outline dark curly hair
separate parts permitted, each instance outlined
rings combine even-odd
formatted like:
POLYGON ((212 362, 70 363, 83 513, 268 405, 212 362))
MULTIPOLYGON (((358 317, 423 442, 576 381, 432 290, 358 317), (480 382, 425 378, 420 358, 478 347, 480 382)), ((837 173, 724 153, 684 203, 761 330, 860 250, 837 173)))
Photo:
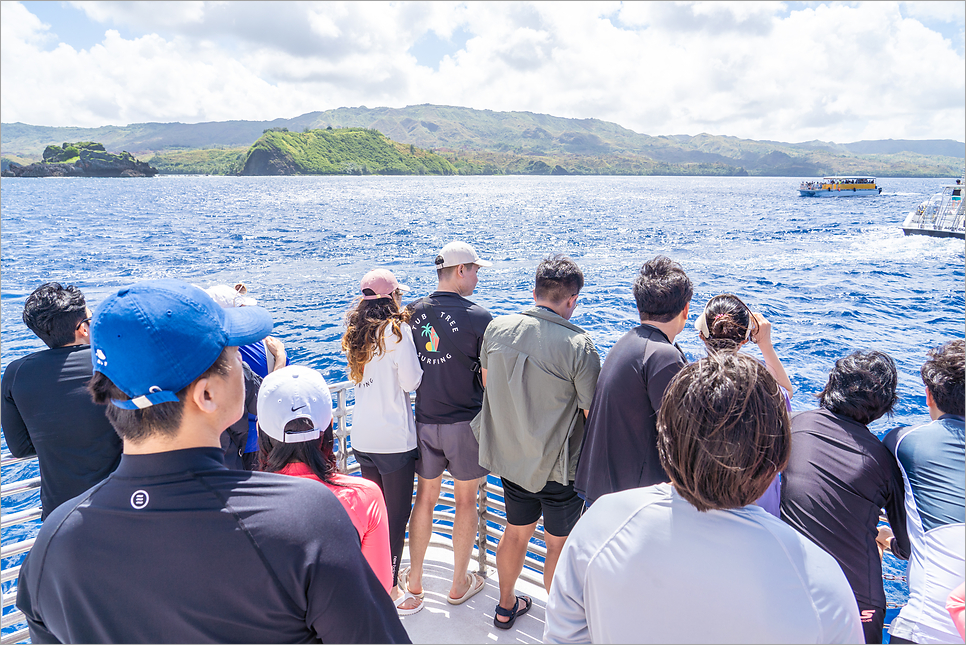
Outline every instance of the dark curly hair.
POLYGON ((932 395, 936 405, 943 413, 964 416, 964 408, 966 408, 966 382, 964 382, 964 339, 956 339, 929 351, 927 360, 920 371, 923 382, 932 395))
POLYGON ((837 360, 824 389, 818 396, 822 407, 836 414, 850 418, 864 425, 868 424, 891 412, 898 399, 897 392, 897 371, 893 359, 887 354, 877 351, 862 352, 857 351, 837 360))
POLYGON ((786 467, 791 449, 790 421, 782 392, 777 382, 761 362, 743 354, 712 354, 679 370, 666 389, 657 419, 658 446, 661 463, 678 493, 700 511, 734 509, 753 503, 763 495, 778 473, 786 467))
POLYGON ((691 300, 693 293, 693 288, 690 280, 685 273, 681 265, 662 255, 647 262, 642 266, 633 286, 634 295, 641 321, 669 322, 681 313, 691 300))
POLYGON ((579 293, 584 285, 584 276, 577 264, 567 256, 558 254, 542 260, 537 268, 535 278, 535 297, 549 302, 560 303, 579 293))
POLYGON ((35 289, 26 299, 22 316, 24 324, 50 348, 62 347, 74 342, 75 334, 80 322, 87 318, 87 307, 85 297, 80 290, 72 285, 64 286, 56 282, 48 282, 35 289))

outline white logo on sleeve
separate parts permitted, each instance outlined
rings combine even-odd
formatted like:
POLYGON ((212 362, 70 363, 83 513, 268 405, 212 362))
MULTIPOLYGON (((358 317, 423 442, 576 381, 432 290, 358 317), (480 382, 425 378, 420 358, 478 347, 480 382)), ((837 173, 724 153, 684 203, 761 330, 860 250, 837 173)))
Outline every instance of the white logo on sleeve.
POLYGON ((138 490, 133 493, 131 497, 130 502, 133 508, 139 510, 143 509, 149 504, 149 496, 147 492, 143 490, 138 490))

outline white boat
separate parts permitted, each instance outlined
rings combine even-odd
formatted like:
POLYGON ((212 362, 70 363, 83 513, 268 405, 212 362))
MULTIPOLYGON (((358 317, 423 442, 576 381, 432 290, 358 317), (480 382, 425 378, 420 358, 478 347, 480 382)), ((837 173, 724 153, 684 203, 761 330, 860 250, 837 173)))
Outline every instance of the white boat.
POLYGON ((876 185, 875 177, 855 176, 828 176, 819 181, 803 181, 799 187, 800 196, 819 197, 871 196, 880 194, 882 189, 876 185))
POLYGON ((961 239, 966 239, 966 227, 964 223, 965 212, 962 193, 966 179, 966 170, 962 179, 957 179, 955 183, 945 186, 942 191, 937 193, 920 203, 916 210, 909 213, 904 222, 902 228, 906 235, 918 234, 939 237, 957 237, 961 239))

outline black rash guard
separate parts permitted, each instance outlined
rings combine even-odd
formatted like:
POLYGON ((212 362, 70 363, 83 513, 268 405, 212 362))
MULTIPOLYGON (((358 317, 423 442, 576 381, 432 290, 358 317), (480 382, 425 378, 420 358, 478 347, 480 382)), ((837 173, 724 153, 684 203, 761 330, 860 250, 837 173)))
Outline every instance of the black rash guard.
POLYGON ((613 347, 604 361, 590 407, 575 480, 575 489, 582 498, 591 504, 604 494, 670 481, 660 462, 657 446, 656 418, 666 389, 671 380, 687 363, 686 358, 662 331, 645 323, 627 332, 613 347))
POLYGON ((420 423, 433 424, 451 424, 471 421, 482 408, 483 389, 472 372, 458 359, 451 354, 450 345, 438 339, 443 333, 467 358, 479 360, 484 333, 492 317, 484 308, 454 293, 437 291, 426 298, 408 305, 413 314, 410 323, 423 375, 417 391, 415 407, 415 420, 420 423), (433 311, 416 310, 417 305, 424 301, 432 307, 433 311))
POLYGON ((120 462, 122 443, 106 417, 104 406, 94 404, 86 387, 93 374, 90 345, 77 345, 41 351, 11 362, 2 376, 0 407, 3 432, 8 448, 15 457, 37 455, 40 469, 42 513, 44 518, 59 505, 82 493, 109 475, 120 462))
POLYGON ((54 511, 42 526, 34 546, 21 567, 16 602, 27 619, 32 642, 145 643, 301 643, 305 642, 386 643, 410 642, 392 602, 361 553, 358 534, 340 502, 323 484, 311 480, 270 473, 227 470, 219 448, 197 448, 145 455, 124 455, 117 470, 107 480, 54 511))
POLYGON ((895 458, 886 446, 862 424, 824 409, 796 414, 792 420, 791 459, 783 474, 781 493, 781 518, 830 554, 837 560, 848 580, 859 604, 882 608, 886 606, 880 559, 876 544, 877 526, 881 509, 885 509, 895 537, 893 547, 896 557, 908 559, 910 551, 904 503, 904 487, 901 472, 895 458))

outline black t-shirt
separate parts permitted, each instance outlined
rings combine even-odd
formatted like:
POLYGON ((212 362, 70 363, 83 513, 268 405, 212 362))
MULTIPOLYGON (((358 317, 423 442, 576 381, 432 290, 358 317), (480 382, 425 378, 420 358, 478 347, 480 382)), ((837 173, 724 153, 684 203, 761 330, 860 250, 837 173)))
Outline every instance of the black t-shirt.
POLYGON ((687 362, 680 350, 674 346, 662 331, 644 323, 625 334, 609 352, 602 367, 590 408, 574 488, 586 500, 592 503, 605 494, 669 481, 659 459, 657 445, 656 419, 664 393, 671 380, 687 362))
POLYGON ((220 448, 194 448, 146 455, 124 455, 118 469, 101 484, 55 510, 43 525, 20 571, 16 603, 26 616, 32 642, 127 643, 306 643, 393 643, 410 642, 391 600, 361 552, 358 534, 339 500, 320 482, 280 474, 226 470, 220 448))
POLYGON ((41 499, 44 518, 62 503, 82 493, 114 471, 120 461, 122 442, 105 416, 105 407, 93 403, 86 387, 93 374, 90 345, 77 345, 41 351, 11 362, 2 376, 0 408, 3 432, 8 448, 16 458, 37 454, 41 477, 41 499))
POLYGON ((868 606, 885 607, 880 558, 875 540, 880 509, 885 509, 896 540, 894 544, 895 554, 902 559, 908 558, 910 550, 907 528, 902 475, 895 458, 885 445, 862 424, 824 409, 818 409, 795 415, 792 419, 791 459, 782 475, 781 498, 781 518, 830 554, 838 561, 850 584, 858 602, 868 606))
POLYGON ((429 424, 446 424, 471 421, 479 412, 482 406, 483 390, 473 372, 454 356, 440 336, 444 334, 469 359, 478 362, 484 333, 492 317, 484 308, 454 293, 436 291, 427 298, 411 303, 414 313, 410 323, 423 375, 416 397, 415 414, 416 421, 429 424), (418 307, 422 301, 431 306, 432 312, 418 307))

